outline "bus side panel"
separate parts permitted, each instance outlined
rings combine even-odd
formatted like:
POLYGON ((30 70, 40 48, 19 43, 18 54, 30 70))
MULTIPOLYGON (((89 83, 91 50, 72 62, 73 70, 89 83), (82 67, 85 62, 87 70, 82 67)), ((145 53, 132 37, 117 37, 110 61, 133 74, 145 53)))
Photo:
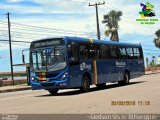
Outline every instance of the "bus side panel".
POLYGON ((109 71, 109 66, 107 61, 105 60, 98 60, 97 63, 97 67, 98 79, 98 83, 107 83, 105 82, 109 81, 109 75, 108 77, 109 71))
POLYGON ((132 60, 133 66, 131 69, 132 69, 131 76, 130 75, 131 79, 134 78, 144 75, 144 63, 142 59, 138 59, 140 60, 132 60))
POLYGON ((83 82, 83 78, 85 74, 89 75, 91 79, 91 85, 93 82, 92 75, 93 73, 92 64, 91 60, 86 61, 84 60, 80 62, 80 65, 72 66, 70 68, 70 79, 71 77, 70 81, 70 85, 72 88, 75 87, 81 87, 83 82))
POLYGON ((97 60, 97 83, 101 83, 112 82, 120 81, 124 79, 124 75, 125 71, 128 71, 130 75, 131 80, 133 78, 135 78, 141 76, 144 74, 144 68, 143 61, 141 60, 116 60, 112 59, 114 60, 97 60))
POLYGON ((71 88, 76 87, 82 86, 81 85, 81 76, 80 69, 80 65, 74 65, 76 66, 72 66, 68 67, 71 69, 69 69, 70 77, 70 87, 73 87, 71 88))
POLYGON ((125 67, 121 67, 120 65, 120 67, 116 66, 116 62, 121 62, 117 60, 99 60, 101 61, 97 61, 98 71, 98 83, 102 83, 111 82, 119 81, 123 79, 123 76, 125 67))
POLYGON ((83 79, 84 75, 88 75, 90 77, 91 83, 92 85, 94 83, 93 79, 94 81, 94 77, 93 73, 94 75, 93 70, 93 61, 91 60, 81 60, 80 64, 80 68, 78 69, 80 69, 81 79, 81 86, 83 82, 83 79))

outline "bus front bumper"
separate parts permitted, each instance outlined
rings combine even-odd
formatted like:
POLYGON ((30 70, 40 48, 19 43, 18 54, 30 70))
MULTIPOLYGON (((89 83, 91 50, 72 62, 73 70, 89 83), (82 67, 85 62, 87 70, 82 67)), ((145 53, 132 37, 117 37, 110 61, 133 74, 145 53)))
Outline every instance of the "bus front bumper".
POLYGON ((32 90, 36 90, 45 89, 46 90, 53 89, 57 88, 55 89, 62 89, 69 88, 70 84, 69 86, 69 80, 65 79, 67 80, 59 80, 47 82, 48 81, 44 82, 41 82, 31 81, 32 90))

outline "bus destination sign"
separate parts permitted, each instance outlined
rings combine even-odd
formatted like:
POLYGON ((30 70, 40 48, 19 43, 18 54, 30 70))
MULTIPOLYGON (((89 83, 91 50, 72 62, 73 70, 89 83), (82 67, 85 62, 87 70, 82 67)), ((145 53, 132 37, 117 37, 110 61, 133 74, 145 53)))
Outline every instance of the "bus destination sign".
POLYGON ((33 43, 32 44, 33 48, 35 48, 48 47, 52 46, 63 45, 64 44, 64 40, 62 39, 51 39, 49 40, 37 41, 33 43))

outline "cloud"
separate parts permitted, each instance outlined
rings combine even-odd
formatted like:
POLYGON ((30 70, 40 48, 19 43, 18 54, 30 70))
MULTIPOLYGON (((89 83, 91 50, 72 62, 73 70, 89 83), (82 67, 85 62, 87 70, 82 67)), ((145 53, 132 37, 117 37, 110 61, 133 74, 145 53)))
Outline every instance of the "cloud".
POLYGON ((21 2, 25 0, 5 0, 9 3, 17 2, 21 2))
MULTIPOLYGON (((0 39, 8 39, 7 24, 7 20, 4 14, 11 11, 11 22, 12 40, 27 41, 31 41, 35 40, 49 37, 62 36, 77 36, 91 38, 97 38, 96 33, 97 35, 96 20, 95 7, 89 7, 88 4, 98 2, 96 1, 103 2, 100 0, 42 0, 1 0, 0 5, 0 14, 1 12, 0 20, 0 35, 0 39), (28 24, 30 26, 24 26, 28 24), (2 32, 1 30, 6 30, 2 32), (33 27, 38 26, 40 27, 33 27)), ((153 43, 154 33, 159 27, 159 21, 157 25, 149 26, 145 25, 143 26, 136 22, 136 19, 139 18, 139 12, 141 8, 139 4, 142 2, 147 2, 144 0, 107 0, 105 5, 98 6, 100 27, 102 39, 106 37, 106 41, 110 39, 103 34, 106 28, 103 23, 102 25, 103 15, 107 13, 111 10, 121 10, 123 13, 122 19, 119 23, 119 33, 120 41, 122 42, 137 43, 141 42, 143 47, 151 49, 156 49, 153 43), (146 44, 151 45, 146 47, 146 44)), ((2 55, 3 59, 0 59, 0 66, 4 66, 2 65, 5 64, 5 68, 1 68, 0 71, 10 71, 9 60, 9 45, 5 42, 0 42, 0 56, 2 55)), ((19 43, 12 43, 14 61, 13 59, 14 63, 21 63, 21 49, 29 48, 29 44, 19 43)), ((156 14, 156 18, 160 18, 158 3, 158 1, 148 0, 156 6, 155 10, 156 14)))
MULTIPOLYGON (((0 8, 4 10, 3 11, 7 12, 8 11, 12 11, 11 17, 11 21, 13 22, 31 25, 51 28, 56 28, 64 30, 81 31, 83 31, 83 33, 88 32, 94 33, 95 36, 96 34, 96 27, 95 8, 93 7, 89 7, 88 4, 90 2, 94 2, 98 0, 87 1, 89 0, 82 1, 78 0, 72 0, 70 1, 66 0, 62 0, 60 5, 60 0, 28 0, 28 2, 32 2, 36 4, 40 4, 42 6, 24 6, 17 3, 27 2, 24 0, 8 0, 8 2, 13 3, 13 2, 18 4, 10 4, 0 5, 0 8)), ((139 5, 141 1, 134 1, 132 0, 133 4, 129 1, 124 0, 118 1, 120 0, 107 0, 105 6, 99 6, 99 15, 100 21, 99 19, 101 31, 103 38, 104 38, 105 25, 100 22, 103 20, 103 14, 108 13, 111 9, 120 10, 123 12, 122 20, 119 23, 119 32, 120 36, 126 34, 141 34, 145 36, 146 35, 153 35, 155 30, 156 30, 157 26, 143 26, 136 22, 136 20, 139 16, 138 12, 141 9, 139 5)), ((58 35, 62 35, 62 33, 60 34, 56 32, 51 34, 53 35, 51 36, 58 35)), ((25 32, 29 32, 24 30, 22 35, 26 36, 25 32)), ((18 30, 15 30, 13 26, 12 30, 16 32, 18 30)), ((35 36, 33 31, 33 33, 29 35, 31 36, 35 36)), ((42 35, 38 37, 43 37, 43 35, 42 35)), ((88 35, 89 38, 92 35, 88 35)))

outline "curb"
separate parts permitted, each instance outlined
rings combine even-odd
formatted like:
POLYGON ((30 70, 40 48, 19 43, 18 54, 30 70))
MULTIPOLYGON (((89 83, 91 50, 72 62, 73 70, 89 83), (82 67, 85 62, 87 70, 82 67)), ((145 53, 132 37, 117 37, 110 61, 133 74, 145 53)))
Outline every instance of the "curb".
POLYGON ((151 73, 146 74, 145 72, 145 75, 156 74, 160 73, 160 72, 153 72, 151 73))
POLYGON ((31 86, 26 86, 28 87, 19 88, 15 88, 3 90, 0 90, 0 93, 12 92, 16 91, 29 90, 31 89, 31 86))

